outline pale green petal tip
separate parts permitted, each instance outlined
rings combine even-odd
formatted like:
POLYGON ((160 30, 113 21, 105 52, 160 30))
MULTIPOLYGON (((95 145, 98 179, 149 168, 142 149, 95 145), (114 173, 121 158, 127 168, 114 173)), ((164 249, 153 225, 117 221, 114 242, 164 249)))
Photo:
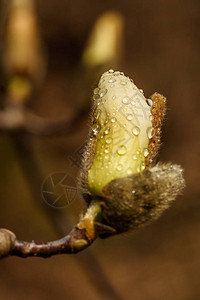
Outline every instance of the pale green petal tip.
POLYGON ((143 91, 138 89, 134 83, 121 72, 111 70, 102 74, 98 88, 94 90, 94 123, 92 128, 94 139, 96 139, 95 153, 91 168, 88 172, 88 182, 89 188, 92 194, 102 196, 102 190, 104 186, 114 179, 122 177, 126 177, 132 174, 145 170, 145 159, 148 155, 148 148, 149 140, 152 134, 151 108, 148 102, 144 96, 143 91))

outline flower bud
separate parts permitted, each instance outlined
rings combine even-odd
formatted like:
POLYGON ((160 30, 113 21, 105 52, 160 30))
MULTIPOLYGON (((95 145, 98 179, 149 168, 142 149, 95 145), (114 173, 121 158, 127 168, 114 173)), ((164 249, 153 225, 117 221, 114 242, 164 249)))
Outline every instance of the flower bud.
POLYGON ((123 41, 122 37, 124 24, 123 17, 118 12, 112 11, 107 11, 100 16, 96 22, 88 40, 87 46, 83 54, 83 58, 82 59, 85 66, 93 68, 101 65, 117 63, 122 55, 123 41))
POLYGON ((92 137, 95 141, 95 154, 93 158, 92 164, 88 171, 88 185, 90 192, 94 195, 99 196, 103 196, 103 187, 114 179, 131 175, 142 171, 146 168, 146 164, 149 153, 149 144, 155 133, 153 126, 153 117, 151 111, 152 101, 145 98, 142 90, 139 90, 133 82, 122 73, 110 70, 102 75, 97 89, 94 90, 93 100, 94 102, 92 132, 92 137))
POLYGON ((9 7, 9 11, 7 25, 5 31, 5 42, 3 60, 5 71, 8 76, 15 76, 20 75, 27 76, 37 82, 43 77, 44 73, 44 61, 43 48, 39 32, 34 6, 34 1, 30 0, 11 0, 9 7))
POLYGON ((100 201, 102 208, 102 216, 107 225, 114 227, 118 233, 137 227, 156 218, 169 206, 169 202, 175 199, 176 195, 181 191, 184 185, 184 181, 182 175, 182 169, 178 166, 169 164, 152 167, 154 158, 157 153, 160 140, 161 125, 165 110, 165 106, 166 98, 156 92, 150 99, 146 99, 142 90, 137 87, 130 78, 125 76, 122 72, 110 70, 102 75, 98 87, 94 90, 93 99, 93 109, 91 119, 92 123, 89 137, 89 141, 84 153, 82 170, 80 176, 80 186, 84 197, 89 202, 93 199, 100 201))

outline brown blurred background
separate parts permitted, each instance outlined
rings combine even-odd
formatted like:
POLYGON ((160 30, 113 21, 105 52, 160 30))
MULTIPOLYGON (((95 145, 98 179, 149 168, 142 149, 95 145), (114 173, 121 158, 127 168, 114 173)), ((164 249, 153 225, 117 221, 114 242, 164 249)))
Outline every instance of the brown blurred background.
MULTIPOLYGON (((121 299, 132 300, 192 300, 200 299, 200 186, 199 182, 200 150, 200 106, 199 102, 200 96, 199 80, 200 66, 200 43, 199 38, 200 16, 200 2, 196 0, 168 0, 98 1, 36 0, 38 18, 48 57, 48 72, 45 81, 31 107, 38 115, 50 117, 63 116, 74 113, 84 101, 90 101, 92 90, 101 74, 95 73, 94 78, 86 73, 80 62, 82 53, 85 47, 88 36, 98 16, 107 10, 115 10, 121 13, 125 20, 124 39, 124 53, 120 68, 125 74, 133 78, 138 87, 142 88, 147 97, 157 90, 168 98, 168 109, 162 136, 162 145, 159 155, 159 160, 176 162, 184 167, 187 186, 184 193, 160 219, 142 230, 106 240, 97 240, 90 248, 79 254, 56 256, 48 259, 34 258, 22 259, 13 256, 0 261, 0 299, 67 299, 71 300, 82 299, 92 300, 107 299, 118 299, 110 296, 106 298, 104 286, 101 282, 99 267, 121 299)), ((4 132, 0 133, 0 226, 14 231, 20 239, 51 240, 62 236, 61 229, 67 233, 76 222, 83 207, 82 201, 77 194, 74 200, 67 208, 58 210, 45 204, 40 193, 42 182, 48 175, 57 172, 65 172, 75 179, 79 169, 69 159, 84 142, 88 131, 87 114, 70 134, 54 137, 43 137, 31 136, 29 142, 40 170, 39 180, 34 179, 37 175, 33 165, 29 160, 25 147, 21 149, 21 156, 29 166, 29 175, 25 170, 16 151, 13 135, 4 132), (30 182, 35 182, 35 189, 31 186, 30 182)), ((1 78, 1 92, 4 88, 4 82, 1 78)))

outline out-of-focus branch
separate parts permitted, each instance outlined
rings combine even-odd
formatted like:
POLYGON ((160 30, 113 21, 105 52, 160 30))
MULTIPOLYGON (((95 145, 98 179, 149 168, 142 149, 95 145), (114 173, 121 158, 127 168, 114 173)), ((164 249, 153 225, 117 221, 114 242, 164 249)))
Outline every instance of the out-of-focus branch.
POLYGON ((5 111, 0 111, 0 130, 5 130, 12 131, 21 130, 35 135, 46 136, 57 134, 65 134, 70 131, 74 130, 80 123, 85 113, 85 110, 81 110, 72 114, 68 117, 58 118, 54 119, 46 118, 36 115, 36 114, 20 105, 8 105, 5 111))

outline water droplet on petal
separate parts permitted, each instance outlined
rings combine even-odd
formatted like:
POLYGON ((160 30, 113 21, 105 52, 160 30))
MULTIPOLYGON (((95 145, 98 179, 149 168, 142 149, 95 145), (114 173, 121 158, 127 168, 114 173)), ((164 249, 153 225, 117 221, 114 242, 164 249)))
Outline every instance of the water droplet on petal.
POLYGON ((142 172, 145 168, 145 166, 144 161, 141 165, 141 170, 142 172))
POLYGON ((100 125, 96 123, 96 125, 95 123, 92 127, 92 131, 94 135, 96 135, 100 132, 101 126, 100 125))
POLYGON ((93 99, 95 101, 97 101, 99 98, 100 97, 99 94, 94 94, 93 99))
POLYGON ((121 83, 120 81, 121 85, 126 85, 128 83, 125 81, 121 81, 121 83))
POLYGON ((113 83, 117 80, 115 78, 111 78, 107 81, 110 83, 113 83))
POLYGON ((110 153, 110 149, 108 148, 106 148, 105 151, 105 153, 110 153))
POLYGON ((140 128, 136 126, 132 129, 132 131, 135 136, 139 135, 140 131, 140 128))
POLYGON ((125 105, 126 104, 130 103, 130 98, 128 97, 124 97, 122 101, 125 105))
POLYGON ((116 118, 114 117, 112 118, 111 119, 112 124, 113 123, 116 122, 116 118))
POLYGON ((132 156, 133 160, 137 160, 137 156, 135 155, 132 156))
POLYGON ((117 167, 117 170, 121 171, 123 169, 123 165, 121 164, 120 163, 117 167))
POLYGON ((134 107, 136 104, 135 100, 132 100, 131 103, 134 107))
POLYGON ((150 140, 153 136, 155 132, 154 128, 150 127, 148 127, 147 130, 147 135, 150 140))
POLYGON ((120 71, 115 71, 114 74, 115 76, 119 76, 120 75, 120 71))
POLYGON ((143 90, 141 89, 138 90, 143 94, 144 94, 143 90))
POLYGON ((105 131, 106 136, 110 131, 110 128, 108 127, 105 131))
POLYGON ((113 96, 112 99, 115 100, 116 96, 113 96))
POLYGON ((153 119, 153 116, 151 115, 150 114, 149 119, 152 123, 153 119))
POLYGON ((100 110, 98 110, 95 117, 97 120, 100 116, 102 111, 100 110))
POLYGON ((147 157, 149 153, 148 149, 146 147, 143 151, 144 157, 147 157))
POLYGON ((139 173, 141 170, 140 165, 139 165, 136 167, 136 171, 139 173))
POLYGON ((94 94, 98 94, 99 92, 99 88, 95 88, 94 90, 94 94))
POLYGON ((107 138, 106 141, 107 144, 109 144, 113 141, 112 140, 111 138, 107 138))
POLYGON ((127 117, 127 120, 131 121, 133 119, 133 115, 131 114, 130 113, 127 117))
POLYGON ((107 72, 110 73, 114 73, 114 71, 115 70, 111 69, 107 72))
POLYGON ((153 103, 151 99, 146 99, 147 104, 151 107, 153 103))
POLYGON ((100 90, 100 93, 99 91, 100 94, 101 99, 107 92, 107 89, 103 89, 105 90, 100 90))
POLYGON ((117 151, 117 152, 119 155, 123 155, 126 154, 127 150, 127 148, 126 147, 122 145, 122 146, 119 147, 117 151))

